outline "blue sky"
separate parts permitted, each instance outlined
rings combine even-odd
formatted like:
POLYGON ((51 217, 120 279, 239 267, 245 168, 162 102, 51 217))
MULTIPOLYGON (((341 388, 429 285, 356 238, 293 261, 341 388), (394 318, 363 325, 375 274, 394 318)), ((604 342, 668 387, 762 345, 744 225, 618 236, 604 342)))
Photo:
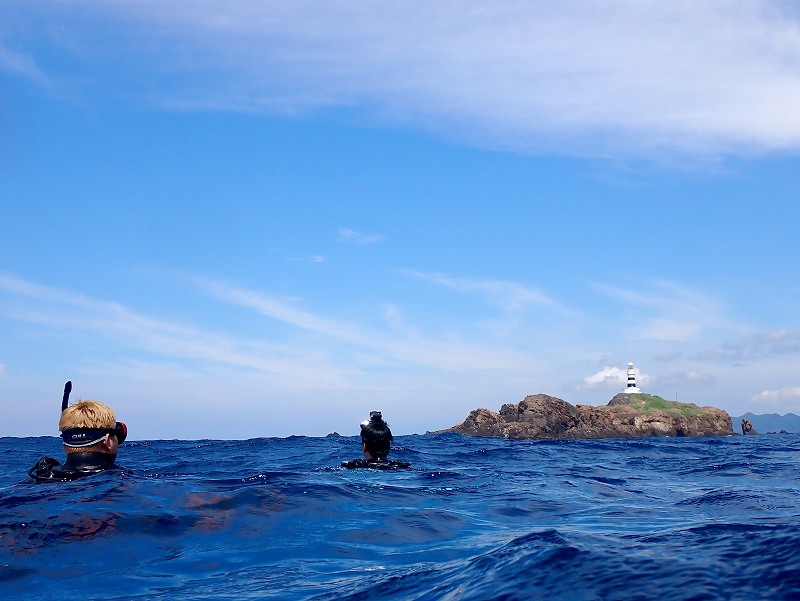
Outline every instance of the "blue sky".
POLYGON ((74 396, 112 404, 135 438, 245 438, 259 436, 353 434, 371 409, 380 409, 398 435, 454 426, 477 406, 492 409, 542 391, 575 403, 603 405, 623 387, 626 362, 636 363, 642 389, 670 399, 722 407, 732 414, 800 411, 798 238, 800 171, 800 12, 789 2, 495 2, 241 2, 237 3, 120 1, 27 2, 9 0, 0 12, 0 394, 4 412, 0 435, 55 434, 62 383, 73 380, 74 396))

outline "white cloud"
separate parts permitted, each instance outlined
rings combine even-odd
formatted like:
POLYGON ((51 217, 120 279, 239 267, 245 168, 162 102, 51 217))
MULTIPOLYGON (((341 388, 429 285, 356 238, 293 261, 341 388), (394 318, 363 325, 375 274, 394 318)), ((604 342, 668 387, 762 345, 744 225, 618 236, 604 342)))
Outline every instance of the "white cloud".
POLYGON ((764 390, 751 398, 752 400, 764 405, 778 405, 785 401, 796 401, 800 400, 800 386, 794 386, 773 390, 764 390))
POLYGON ((307 380, 307 385, 340 386, 345 382, 341 372, 330 365, 324 354, 313 348, 274 344, 225 334, 140 314, 119 303, 95 299, 66 290, 46 287, 0 273, 0 289, 12 293, 26 302, 18 304, 7 303, 0 307, 0 311, 12 319, 39 324, 56 329, 76 329, 102 338, 114 340, 128 348, 144 350, 165 356, 192 359, 279 375, 286 378, 307 380))
POLYGON ((765 358, 800 353, 800 332, 787 330, 776 330, 756 333, 733 342, 724 344, 719 350, 712 352, 713 356, 734 359, 744 359, 765 358))
POLYGON ((0 313, 13 320, 36 324, 55 330, 75 329, 86 336, 113 341, 124 362, 127 349, 157 354, 168 359, 185 360, 182 367, 202 372, 210 366, 251 370, 279 378, 282 383, 293 383, 313 389, 318 387, 339 388, 347 387, 377 365, 392 370, 417 366, 456 372, 500 370, 510 373, 528 370, 536 363, 532 356, 509 345, 473 341, 454 335, 431 333, 424 335, 402 325, 397 312, 387 314, 388 329, 370 328, 331 319, 299 308, 298 301, 271 297, 264 293, 226 285, 212 280, 197 280, 197 285, 206 293, 229 304, 252 309, 258 314, 289 326, 278 341, 174 322, 142 314, 120 303, 95 299, 66 290, 46 287, 0 273, 0 290, 9 293, 7 299, 0 303, 0 313))
MULTIPOLYGON (((590 389, 599 388, 624 387, 627 385, 627 365, 624 369, 616 366, 604 366, 601 370, 583 379, 585 387, 590 389)), ((646 385, 653 382, 654 378, 637 370, 636 373, 636 381, 637 387, 642 388, 646 385)))
POLYGON ((324 256, 320 255, 314 255, 307 257, 296 257, 292 259, 295 263, 310 264, 318 264, 323 263, 327 260, 324 256))
POLYGON ((716 374, 694 368, 680 371, 659 372, 658 377, 646 378, 641 385, 649 387, 648 391, 671 399, 674 393, 676 399, 680 397, 688 402, 693 402, 697 399, 697 395, 701 395, 700 403, 705 404, 709 401, 703 400, 702 396, 711 392, 712 388, 719 385, 720 379, 716 374))
POLYGON ((477 143, 536 150, 559 150, 583 154, 634 154, 662 152, 747 154, 800 147, 800 14, 784 0, 673 0, 629 0, 549 2, 454 0, 377 3, 366 0, 213 3, 197 0, 179 2, 83 0, 64 9, 60 3, 42 2, 16 16, 35 20, 38 9, 63 30, 83 28, 81 34, 58 38, 81 39, 76 66, 118 55, 170 83, 159 87, 173 106, 294 112, 321 107, 360 107, 389 120, 414 124, 477 143), (110 45, 92 30, 107 31, 115 26, 126 43, 110 45))
POLYGON ((297 302, 287 299, 278 299, 259 292, 229 285, 213 280, 198 280, 198 284, 208 293, 221 300, 237 305, 253 309, 264 316, 284 322, 302 329, 345 340, 354 341, 367 340, 364 335, 347 326, 302 310, 296 307, 297 302))
POLYGON ((126 359, 119 362, 101 361, 92 362, 86 367, 80 369, 81 375, 96 377, 104 376, 120 380, 139 381, 149 381, 157 383, 175 383, 181 381, 191 381, 197 379, 197 373, 180 365, 163 361, 146 361, 130 359, 126 359))
POLYGON ((488 299, 491 303, 508 311, 522 311, 534 306, 543 306, 551 308, 560 308, 558 304, 549 296, 540 290, 524 286, 518 283, 498 280, 483 280, 451 277, 438 273, 425 273, 408 270, 403 272, 413 277, 426 281, 460 292, 476 294, 488 299))
POLYGON ((692 383, 702 385, 708 385, 717 383, 718 379, 713 374, 699 370, 693 369, 687 372, 685 378, 692 383))
POLYGON ((361 326, 329 319, 298 308, 296 301, 274 298, 264 293, 232 286, 211 280, 203 280, 198 282, 203 289, 220 300, 252 309, 264 316, 328 338, 332 342, 345 343, 359 348, 370 363, 382 362, 388 364, 404 363, 448 370, 461 371, 472 369, 505 369, 514 370, 529 366, 533 362, 533 358, 513 348, 473 342, 445 335, 429 334, 423 337, 415 330, 405 327, 397 308, 390 308, 383 313, 391 331, 368 329, 361 326))
POLYGON ((345 242, 350 242, 362 245, 367 245, 376 243, 384 240, 385 236, 381 234, 365 234, 346 228, 341 228, 339 231, 339 240, 345 242))
POLYGON ((49 86, 50 82, 31 56, 12 51, 0 44, 0 70, 20 75, 38 84, 45 86, 49 86))
POLYGON ((627 379, 626 371, 617 367, 613 367, 605 366, 605 367, 593 375, 585 377, 584 381, 588 387, 595 387, 608 384, 612 384, 617 385, 626 383, 627 379))
POLYGON ((595 288, 603 294, 620 302, 622 306, 620 312, 625 315, 625 322, 634 332, 637 339, 675 342, 696 340, 714 330, 724 330, 728 332, 744 331, 743 327, 727 318, 724 309, 716 299, 701 291, 689 288, 670 281, 657 280, 641 282, 637 288, 627 288, 606 284, 596 284, 595 288))

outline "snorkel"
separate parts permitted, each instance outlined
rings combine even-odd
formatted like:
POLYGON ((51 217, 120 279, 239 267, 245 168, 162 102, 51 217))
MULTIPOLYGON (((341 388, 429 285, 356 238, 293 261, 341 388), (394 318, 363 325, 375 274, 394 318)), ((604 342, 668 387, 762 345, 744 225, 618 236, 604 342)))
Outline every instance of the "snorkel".
POLYGON ((67 409, 69 397, 71 393, 72 389, 72 381, 67 381, 65 385, 62 399, 61 410, 62 412, 67 409))
MULTIPOLYGON (((124 423, 117 421, 113 428, 93 428, 81 427, 69 428, 62 431, 60 435, 64 445, 75 448, 88 447, 100 442, 104 439, 107 434, 115 436, 118 444, 122 444, 127 438, 127 427, 124 423)), ((71 381, 67 381, 64 387, 61 408, 62 414, 67 409, 70 394, 72 390, 72 385, 71 381)))

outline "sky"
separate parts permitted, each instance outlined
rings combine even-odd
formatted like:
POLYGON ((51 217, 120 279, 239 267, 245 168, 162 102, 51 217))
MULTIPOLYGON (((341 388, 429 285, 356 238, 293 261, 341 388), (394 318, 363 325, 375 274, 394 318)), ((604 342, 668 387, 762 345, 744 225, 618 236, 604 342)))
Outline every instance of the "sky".
POLYGON ((0 436, 56 435, 63 383, 73 381, 73 399, 95 399, 111 405, 134 439, 230 439, 298 435, 355 434, 370 410, 381 410, 397 436, 453 427, 479 406, 494 410, 532 394, 547 393, 575 404, 603 405, 624 388, 626 363, 635 363, 640 389, 667 399, 719 407, 732 414, 800 412, 799 236, 800 212, 800 10, 794 2, 774 0, 632 0, 541 2, 452 0, 171 2, 112 0, 0 0, 0 436))

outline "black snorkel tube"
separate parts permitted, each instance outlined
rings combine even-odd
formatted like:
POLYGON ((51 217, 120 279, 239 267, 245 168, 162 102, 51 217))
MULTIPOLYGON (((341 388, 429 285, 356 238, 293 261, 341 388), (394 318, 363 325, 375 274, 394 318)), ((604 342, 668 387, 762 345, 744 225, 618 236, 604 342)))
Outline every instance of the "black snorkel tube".
POLYGON ((61 409, 62 412, 67 409, 69 397, 72 390, 72 381, 67 381, 64 387, 64 391, 63 393, 61 409))

